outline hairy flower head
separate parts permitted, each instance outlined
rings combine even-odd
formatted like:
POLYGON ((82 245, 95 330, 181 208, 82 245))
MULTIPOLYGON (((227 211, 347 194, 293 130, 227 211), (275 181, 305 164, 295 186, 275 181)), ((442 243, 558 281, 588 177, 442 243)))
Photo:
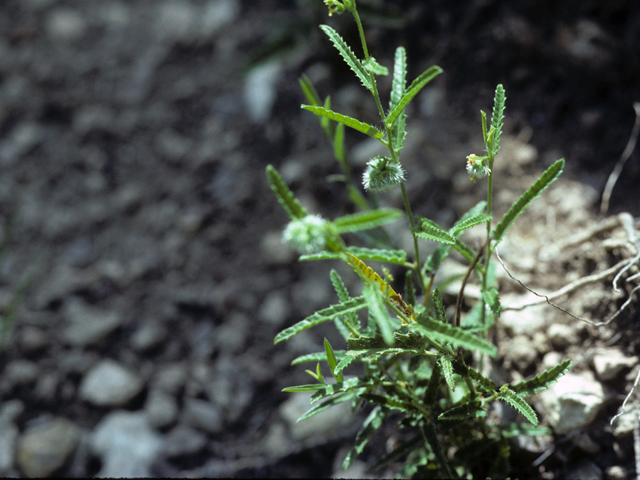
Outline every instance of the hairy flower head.
POLYGON ((308 215, 301 219, 292 220, 287 226, 283 233, 283 240, 301 253, 306 254, 315 253, 324 250, 326 246, 326 238, 330 224, 319 215, 308 215))
POLYGON ((369 191, 376 192, 388 191, 405 180, 405 173, 400 164, 393 162, 390 158, 379 156, 374 158, 367 163, 367 167, 363 175, 363 184, 365 189, 369 191))
POLYGON ((466 156, 467 164, 466 168, 471 180, 474 182, 479 178, 483 178, 488 175, 491 171, 489 167, 483 162, 489 157, 479 157, 474 154, 466 156))

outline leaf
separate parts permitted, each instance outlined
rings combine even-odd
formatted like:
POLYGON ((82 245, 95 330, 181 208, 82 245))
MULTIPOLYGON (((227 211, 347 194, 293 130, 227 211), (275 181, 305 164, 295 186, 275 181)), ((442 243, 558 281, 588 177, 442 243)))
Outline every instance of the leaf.
POLYGON ((477 225, 485 223, 493 218, 491 216, 484 213, 480 213, 473 216, 459 221, 455 223, 449 232, 452 235, 477 225))
POLYGON ((336 357, 332 348, 328 340, 325 337, 324 341, 324 345, 328 363, 332 374, 335 379, 337 383, 345 381, 341 372, 334 372, 338 364, 336 357))
POLYGON ((403 216, 403 212, 401 210, 389 208, 385 208, 366 211, 344 216, 334 220, 333 223, 338 233, 352 232, 371 229, 397 220, 403 216))
POLYGON ((317 91, 313 85, 311 81, 307 75, 302 75, 299 79, 300 85, 306 97, 311 105, 317 106, 321 106, 322 104, 320 97, 317 91))
POLYGON ((454 248, 469 261, 472 262, 476 254, 476 252, 470 247, 467 244, 456 238, 456 242, 455 243, 454 248))
POLYGON ((343 469, 347 469, 358 455, 361 454, 372 435, 381 427, 381 426, 389 411, 378 406, 374 408, 364 422, 356 437, 355 444, 347 455, 343 463, 343 469))
POLYGON ((396 293, 380 276, 357 257, 346 251, 344 259, 360 277, 366 285, 375 284, 379 286, 381 292, 386 295, 394 296, 398 295, 396 293))
POLYGON ((494 137, 491 143, 492 152, 494 156, 498 152, 501 132, 502 132, 505 103, 506 98, 503 86, 500 83, 496 88, 494 100, 494 105, 491 123, 491 127, 494 131, 494 137))
POLYGON ((307 419, 328 409, 333 406, 338 404, 343 403, 352 399, 356 396, 356 392, 350 391, 340 393, 322 402, 312 406, 311 408, 296 420, 296 423, 300 422, 307 419))
MULTIPOLYGON (((330 273, 330 277, 339 299, 343 303, 347 302, 351 298, 338 272, 332 269, 330 273)), ((350 334, 349 329, 359 331, 361 327, 359 321, 355 312, 349 312, 344 317, 344 322, 349 328, 338 325, 337 327, 345 339, 349 338, 350 334)), ((335 320, 339 322, 339 319, 335 320)))
POLYGON ((447 244, 455 245, 456 239, 434 222, 428 219, 422 217, 418 217, 420 224, 419 226, 415 228, 414 233, 419 237, 447 244))
POLYGON ((382 395, 368 392, 361 395, 362 398, 370 402, 381 406, 384 408, 392 410, 397 410, 408 413, 412 413, 414 411, 415 407, 412 406, 410 402, 398 399, 387 395, 382 395))
POLYGON ((442 378, 440 374, 441 370, 439 362, 436 362, 434 365, 424 398, 424 405, 430 406, 434 404, 436 400, 436 398, 440 384, 442 378))
POLYGON ((345 135, 344 124, 338 122, 336 129, 333 142, 334 155, 342 167, 346 175, 350 169, 346 159, 344 141, 345 135))
POLYGON ((455 346, 477 351, 481 353, 485 353, 492 357, 497 356, 497 347, 491 343, 470 333, 458 327, 456 327, 427 318, 423 318, 419 320, 424 324, 416 323, 411 323, 410 328, 415 330, 419 333, 431 338, 437 339, 444 342, 448 342, 455 346))
POLYGON ((549 385, 555 382, 568 371, 572 364, 571 360, 567 359, 549 370, 546 370, 529 380, 523 381, 511 386, 511 390, 523 396, 532 395, 541 390, 548 388, 549 385))
POLYGON ((405 286, 404 290, 407 304, 410 305, 416 305, 416 295, 413 280, 412 270, 407 270, 405 274, 405 286))
POLYGON ((363 378, 357 377, 348 379, 340 383, 324 385, 324 390, 316 392, 311 398, 311 402, 314 403, 324 397, 338 393, 347 391, 351 391, 363 388, 367 389, 376 386, 376 381, 370 378, 363 378))
POLYGON ((423 87, 439 74, 442 73, 442 69, 437 66, 432 66, 415 79, 407 89, 389 114, 385 120, 385 122, 388 128, 392 128, 394 123, 409 103, 420 91, 423 87))
POLYGON ((486 394, 490 395, 494 395, 498 391, 498 387, 493 381, 486 377, 476 370, 460 363, 456 361, 454 368, 457 373, 464 377, 468 377, 475 381, 478 385, 486 394))
POLYGON ((423 433, 433 452, 444 474, 441 478, 454 478, 450 469, 444 452, 441 445, 434 427, 428 420, 423 425, 423 433))
POLYGON ((442 413, 438 416, 438 420, 445 421, 462 421, 477 418, 481 418, 486 417, 487 411, 482 407, 482 403, 478 399, 473 401, 465 402, 442 413))
POLYGON ((341 372, 348 366, 356 359, 356 357, 349 355, 345 355, 340 361, 336 367, 334 371, 335 371, 335 373, 341 372))
POLYGON ((497 399, 503 400, 510 404, 524 415, 526 419, 535 426, 539 425, 538 424, 538 420, 536 415, 534 411, 526 402, 526 401, 515 392, 513 390, 509 389, 508 385, 505 385, 500 388, 500 394, 497 399))
POLYGON ((392 86, 390 98, 390 108, 393 109, 399 102, 405 91, 406 84, 407 62, 406 51, 404 47, 401 46, 396 49, 394 61, 394 68, 392 86))
MULTIPOLYGON (((304 363, 310 362, 314 362, 327 361, 327 357, 325 352, 318 352, 316 353, 307 354, 296 357, 291 363, 292 366, 304 363)), ((337 350, 333 352, 335 353, 336 358, 341 359, 345 357, 347 351, 341 350, 337 350)))
POLYGON ((379 64, 374 57, 369 57, 369 59, 361 63, 367 71, 375 75, 387 76, 389 72, 387 68, 379 64))
POLYGON ((316 114, 341 123, 360 132, 370 136, 376 139, 381 139, 384 135, 384 133, 372 125, 362 122, 356 119, 333 111, 323 107, 307 105, 302 105, 301 108, 316 114))
POLYGON ((424 440, 423 435, 419 434, 401 444, 395 449, 387 454, 383 455, 371 468, 372 472, 380 469, 397 462, 408 456, 413 451, 424 446, 424 440))
POLYGON ((367 306, 365 298, 362 296, 351 299, 347 302, 331 306, 325 309, 319 311, 290 327, 277 334, 274 340, 274 344, 284 341, 301 332, 324 322, 345 314, 363 309, 367 306))
POLYGON ((366 299, 369 310, 376 322, 379 328, 386 345, 391 346, 393 345, 393 332, 387 310, 383 303, 382 298, 377 288, 373 285, 367 285, 363 290, 363 295, 366 299))
POLYGON ((358 247, 347 247, 345 251, 362 260, 366 260, 377 261, 401 265, 404 265, 406 261, 406 252, 403 250, 379 249, 374 249, 358 247))
POLYGON ((493 232, 493 237, 495 241, 494 248, 502 239, 515 220, 533 200, 539 196, 541 192, 554 182, 562 172, 564 167, 564 159, 559 159, 544 172, 538 179, 513 205, 496 226, 493 232))
POLYGON ((438 360, 438 361, 442 375, 444 378, 451 391, 455 391, 455 381, 453 377, 453 368, 451 360, 447 355, 442 355, 438 360))
POLYGON ((317 384, 310 384, 288 387, 283 389, 282 392, 287 392, 291 393, 296 392, 302 392, 317 391, 322 390, 326 388, 326 384, 319 383, 317 384))
POLYGON ((434 289, 432 297, 434 305, 436 319, 441 322, 447 323, 446 312, 445 314, 445 309, 440 293, 438 289, 434 289))
POLYGON ((351 298, 346 287, 339 274, 335 269, 332 269, 330 273, 330 278, 339 299, 342 303, 347 302, 351 298))
POLYGON ((501 310, 501 306, 500 301, 498 295, 498 291, 496 287, 492 287, 487 290, 482 292, 482 296, 484 300, 489 307, 496 318, 499 318, 501 310))
POLYGON ((299 256, 299 261, 313 261, 318 260, 337 259, 341 258, 341 253, 337 252, 322 251, 317 253, 311 254, 307 254, 299 256))
POLYGON ((266 172, 270 186, 277 198, 292 220, 305 218, 309 214, 296 199, 283 180, 281 176, 271 164, 266 167, 266 172))
POLYGON ((355 55, 351 49, 342 38, 334 29, 327 25, 321 25, 320 27, 330 39, 345 61, 358 77, 362 83, 368 90, 372 91, 373 89, 370 76, 363 64, 355 55))

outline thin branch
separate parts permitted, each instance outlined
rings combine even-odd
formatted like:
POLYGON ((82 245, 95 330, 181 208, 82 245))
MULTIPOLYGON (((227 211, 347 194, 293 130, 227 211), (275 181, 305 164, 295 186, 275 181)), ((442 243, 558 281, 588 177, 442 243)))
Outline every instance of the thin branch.
POLYGON ((620 413, 619 413, 613 417, 610 421, 610 426, 613 428, 614 421, 619 417, 620 417, 626 413, 625 410, 626 405, 629 400, 633 394, 638 385, 640 381, 640 370, 639 370, 637 375, 636 376, 634 384, 631 390, 627 396, 626 397, 622 405, 620 413))
POLYGON ((464 294, 464 290, 471 273, 479 261, 485 253, 485 248, 488 244, 490 237, 488 237, 484 244, 480 248, 474 259, 469 266, 462 281, 459 293, 457 298, 455 319, 454 324, 458 328, 460 325, 460 321, 463 298, 464 294))

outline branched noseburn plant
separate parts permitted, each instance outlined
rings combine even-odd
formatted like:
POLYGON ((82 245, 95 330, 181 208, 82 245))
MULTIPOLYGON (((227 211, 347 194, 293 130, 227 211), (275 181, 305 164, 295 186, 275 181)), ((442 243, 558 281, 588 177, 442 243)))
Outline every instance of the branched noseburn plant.
POLYGON ((484 156, 468 155, 467 168, 472 181, 487 177, 487 200, 476 205, 447 230, 429 219, 413 215, 405 187, 405 172, 399 160, 405 137, 405 108, 421 89, 443 70, 434 65, 406 86, 407 61, 404 48, 396 49, 389 108, 385 113, 375 78, 389 71, 370 56, 355 0, 325 0, 331 14, 349 12, 357 22, 364 59, 359 58, 336 31, 325 24, 321 28, 374 99, 381 120, 380 127, 333 111, 328 97, 323 103, 308 77, 301 78, 301 86, 310 104, 301 107, 317 115, 325 135, 331 143, 351 199, 360 212, 329 220, 308 212, 296 198, 271 164, 266 170, 270 186, 291 219, 282 237, 299 251, 303 261, 333 259, 346 262, 363 283, 362 293, 353 297, 335 269, 329 274, 340 302, 319 311, 277 334, 275 344, 326 321, 333 321, 345 340, 346 349, 334 350, 325 338, 324 351, 295 358, 293 365, 317 361, 316 371, 307 370, 315 383, 285 388, 286 392, 312 392, 312 407, 299 420, 304 420, 342 402, 352 402, 353 408, 364 403, 374 404, 342 466, 347 469, 392 411, 401 412, 400 428, 407 429, 406 441, 378 460, 373 469, 401 462, 403 476, 441 477, 506 475, 509 470, 510 438, 519 435, 534 435, 549 431, 538 426, 537 415, 524 398, 546 387, 568 371, 571 361, 565 361, 531 379, 515 384, 498 385, 481 373, 483 356, 496 357, 497 347, 485 338, 501 311, 492 254, 522 211, 561 174, 565 160, 559 159, 543 173, 494 226, 492 212, 494 161, 500 145, 506 91, 498 84, 491 120, 482 112, 482 133, 486 151, 484 156), (433 286, 436 272, 453 248, 470 262, 457 298, 454 318, 448 319, 439 290, 433 286), (374 138, 388 149, 388 155, 373 158, 367 165, 362 181, 366 195, 358 187, 344 145, 345 126, 374 138), (380 227, 405 216, 413 238, 413 258, 405 251, 395 249, 380 227), (487 414, 492 402, 504 401, 521 413, 526 422, 502 423, 488 420, 487 414), (404 298, 391 287, 392 278, 385 267, 382 276, 366 264, 369 260, 406 268, 404 298), (406 211, 377 207, 375 194, 399 187, 406 211), (462 317, 465 284, 473 274, 478 279, 482 294, 475 306, 462 317), (465 229, 485 225, 487 240, 477 249, 460 240, 465 229), (360 238, 374 241, 375 248, 348 246, 341 236, 347 232, 377 232, 360 238), (422 263, 417 245, 421 238, 440 243, 433 253, 422 263), (364 364, 364 374, 347 376, 344 370, 356 363, 364 364), (320 363, 327 362, 333 381, 324 378, 320 363))

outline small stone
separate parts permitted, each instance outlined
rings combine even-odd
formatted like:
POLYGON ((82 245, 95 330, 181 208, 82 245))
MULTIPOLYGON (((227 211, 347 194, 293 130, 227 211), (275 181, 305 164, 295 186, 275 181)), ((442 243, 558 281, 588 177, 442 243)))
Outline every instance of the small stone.
POLYGON ((308 410, 311 406, 310 400, 312 393, 303 392, 305 393, 295 393, 286 401, 279 408, 280 415, 288 426, 293 438, 299 441, 311 439, 316 439, 333 435, 340 431, 344 430, 345 426, 352 422, 353 418, 349 402, 344 402, 313 416, 306 420, 298 423, 297 419, 308 410))
POLYGON ((592 362, 597 376, 601 381, 609 381, 615 379, 623 370, 632 368, 634 366, 638 363, 638 357, 626 357, 620 350, 613 348, 615 349, 608 349, 597 352, 592 358, 592 362))
POLYGON ((160 390, 155 390, 150 392, 147 398, 145 409, 149 423, 153 428, 160 429, 168 427, 176 421, 178 414, 178 406, 174 397, 160 390))
POLYGON ((17 463, 24 475, 30 478, 41 478, 50 476, 64 466, 77 446, 80 436, 80 428, 72 422, 62 418, 54 418, 27 429, 19 440, 16 457, 17 463))
POLYGON ((557 348, 562 350, 571 345, 579 343, 579 338, 575 330, 572 326, 554 323, 547 329, 547 335, 552 344, 557 348))
POLYGON ((171 395, 177 395, 184 386, 188 375, 187 367, 184 363, 180 362, 176 363, 163 364, 158 370, 152 382, 152 388, 156 388, 165 392, 171 395))
POLYGON ((47 19, 46 24, 47 33, 55 40, 72 41, 80 39, 84 35, 87 25, 85 21, 77 11, 67 8, 59 8, 52 12, 47 19))
POLYGON ((609 467, 605 471, 605 475, 608 480, 624 480, 628 478, 626 469, 618 465, 609 467))
POLYGON ((39 371, 37 364, 26 360, 13 360, 5 368, 3 375, 5 381, 7 381, 14 386, 26 385, 35 381, 38 375, 39 371))
POLYGON ((17 416, 24 408, 23 404, 17 400, 13 400, 3 404, 0 413, 0 477, 9 475, 13 467, 19 433, 19 431, 14 422, 17 416))
POLYGON ((126 369, 118 363, 112 360, 103 360, 86 374, 82 382, 79 389, 80 398, 97 406, 114 407, 122 406, 126 404, 141 392, 144 386, 143 382, 138 376, 126 369))
POLYGON ((259 318, 265 322, 272 325, 279 326, 288 320, 290 313, 289 303, 284 293, 279 291, 276 291, 269 294, 262 304, 258 313, 259 318))
POLYGON ((220 433, 223 429, 224 425, 222 416, 218 408, 210 402, 196 399, 186 399, 183 412, 183 419, 188 425, 210 433, 220 433))
POLYGON ((180 424, 165 436, 163 443, 162 451, 166 457, 170 458, 192 455, 196 454, 205 448, 207 441, 206 435, 188 426, 180 424))
POLYGON ((41 352, 49 343, 49 339, 45 333, 41 328, 31 326, 27 326, 22 328, 19 335, 19 341, 22 351, 26 355, 32 355, 41 352))
POLYGON ((520 371, 525 371, 537 358, 538 353, 532 341, 527 337, 523 335, 518 335, 507 343, 505 342, 504 349, 508 352, 505 356, 513 361, 520 371))
POLYGON ((286 265, 291 263, 295 260, 296 255, 293 249, 283 242, 282 237, 282 231, 278 230, 265 233, 261 240, 261 249, 262 253, 261 257, 267 264, 274 265, 286 265))
POLYGON ((95 428, 90 441, 93 451, 100 456, 102 461, 102 467, 97 477, 151 477, 151 465, 157 457, 162 446, 162 438, 152 430, 148 423, 146 415, 142 412, 115 411, 104 417, 95 428))
POLYGON ((542 391, 539 395, 541 407, 546 413, 546 417, 556 434, 561 435, 567 434, 579 427, 585 427, 593 421, 604 404, 606 397, 602 385, 596 380, 591 372, 587 371, 580 374, 567 373, 547 389, 542 391))
POLYGON ((41 127, 34 123, 22 123, 17 126, 10 132, 5 141, 2 142, 2 147, 0 150, 0 164, 6 166, 10 166, 16 163, 20 157, 28 153, 38 146, 42 142, 44 135, 41 127))
POLYGON ((160 346, 165 341, 167 334, 166 328, 161 324, 156 321, 148 321, 138 328, 131 338, 131 346, 136 350, 140 352, 146 352, 160 346))
POLYGON ((88 306, 81 301, 77 300, 72 300, 65 305, 64 313, 67 324, 66 328, 62 331, 62 339, 68 344, 81 347, 98 344, 104 340, 113 332, 122 325, 122 316, 117 312, 113 312, 95 309, 88 306))
MULTIPOLYGON (((545 327, 546 321, 545 308, 542 306, 534 306, 520 311, 512 310, 506 310, 501 313, 500 318, 500 322, 507 330, 509 334, 513 335, 532 334, 536 331, 545 327)), ((501 299, 502 305, 518 305, 530 297, 524 296, 504 295, 501 299)))
POLYGON ((586 459, 582 459, 574 466, 569 468, 567 474, 567 478, 572 478, 584 480, 602 480, 603 474, 599 467, 591 461, 586 459))
POLYGON ((276 85, 282 73, 282 65, 278 62, 269 62, 253 68, 245 77, 244 94, 244 99, 249 118, 256 123, 265 123, 271 114, 271 110, 276 99, 276 85))

